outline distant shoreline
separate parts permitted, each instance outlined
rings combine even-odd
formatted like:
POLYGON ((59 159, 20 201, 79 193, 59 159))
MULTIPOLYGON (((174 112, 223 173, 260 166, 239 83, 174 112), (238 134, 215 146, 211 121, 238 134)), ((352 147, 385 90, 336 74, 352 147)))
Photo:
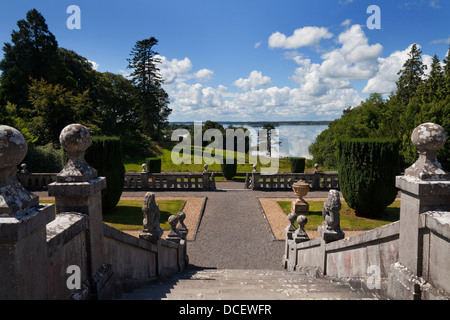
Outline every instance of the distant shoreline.
MULTIPOLYGON (((297 126, 304 125, 327 125, 333 121, 215 121, 221 124, 235 125, 238 126, 246 125, 254 127, 261 127, 267 123, 273 124, 274 126, 289 125, 299 125, 297 126)), ((192 125, 195 123, 192 121, 188 121, 184 122, 180 121, 176 121, 172 122, 169 122, 169 124, 182 125, 192 125)))

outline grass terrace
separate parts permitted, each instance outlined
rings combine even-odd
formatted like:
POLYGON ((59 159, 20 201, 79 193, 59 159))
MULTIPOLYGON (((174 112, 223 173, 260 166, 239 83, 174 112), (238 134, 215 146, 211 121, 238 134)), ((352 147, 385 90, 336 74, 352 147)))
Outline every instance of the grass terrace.
MULTIPOLYGON (((350 208, 345 201, 341 201, 342 207, 340 211, 340 225, 342 230, 371 230, 399 220, 400 210, 400 200, 396 200, 389 206, 385 209, 380 218, 371 219, 371 218, 358 217, 353 209, 350 208)), ((322 225, 323 221, 322 212, 324 201, 319 201, 308 199, 307 201, 309 205, 309 213, 307 216, 308 221, 304 228, 307 230, 317 230, 318 226, 322 225)), ((287 216, 291 211, 291 201, 278 201, 278 203, 287 216)), ((295 223, 296 227, 298 227, 297 221, 295 223)))

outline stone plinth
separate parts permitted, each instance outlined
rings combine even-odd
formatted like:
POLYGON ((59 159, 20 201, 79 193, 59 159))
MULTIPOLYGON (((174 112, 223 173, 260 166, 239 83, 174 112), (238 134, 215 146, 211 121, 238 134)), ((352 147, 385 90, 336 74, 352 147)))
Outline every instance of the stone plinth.
POLYGON ((67 152, 69 159, 62 171, 57 176, 57 181, 48 185, 48 190, 49 196, 55 196, 56 213, 69 212, 75 212, 85 214, 89 217, 88 222, 88 251, 90 264, 89 277, 91 298, 102 298, 102 290, 106 291, 109 289, 103 289, 99 286, 104 286, 105 277, 109 276, 110 272, 104 272, 105 269, 109 270, 109 266, 104 264, 102 198, 101 191, 106 188, 106 178, 97 176, 97 171, 88 164, 84 158, 86 150, 91 145, 91 138, 88 130, 85 126, 78 124, 71 124, 64 128, 60 135, 60 142, 62 146, 67 152))

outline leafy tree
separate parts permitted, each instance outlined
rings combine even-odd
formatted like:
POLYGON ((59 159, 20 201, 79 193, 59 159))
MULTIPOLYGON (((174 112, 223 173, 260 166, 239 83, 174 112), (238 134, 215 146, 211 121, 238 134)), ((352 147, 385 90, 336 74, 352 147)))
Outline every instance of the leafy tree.
POLYGON ((162 133, 162 129, 166 126, 168 117, 172 110, 168 107, 169 101, 169 97, 162 87, 163 81, 159 70, 156 64, 160 63, 160 59, 155 56, 159 54, 152 49, 158 42, 157 38, 151 37, 137 42, 131 52, 131 59, 128 59, 129 64, 128 68, 135 69, 131 75, 133 81, 139 90, 138 101, 138 112, 140 129, 145 133, 155 139, 161 138, 162 133))
POLYGON ((107 135, 123 135, 127 131, 134 131, 138 123, 138 117, 136 108, 138 91, 131 81, 120 75, 107 72, 103 73, 95 72, 95 82, 89 95, 93 97, 93 101, 101 115, 102 122, 101 127, 103 133, 107 135))
POLYGON ((45 144, 52 142, 59 143, 59 136, 62 129, 71 123, 82 122, 89 127, 91 133, 95 134, 99 131, 95 121, 96 121, 86 92, 82 94, 75 95, 60 85, 54 85, 49 83, 44 80, 32 80, 29 90, 29 100, 32 106, 27 110, 27 115, 34 120, 29 122, 30 131, 38 139, 38 143, 45 144))
POLYGON ((11 43, 5 43, 3 49, 4 53, 4 57, 0 64, 1 75, 0 100, 4 104, 8 101, 17 105, 19 115, 21 115, 21 109, 26 106, 29 106, 28 97, 28 87, 32 79, 45 79, 50 82, 57 83, 63 69, 60 64, 57 53, 58 44, 54 36, 49 30, 44 18, 35 8, 27 12, 26 20, 19 20, 17 24, 20 30, 11 32, 11 43))
MULTIPOLYGON (((86 58, 81 56, 74 51, 63 48, 58 48, 58 57, 63 67, 65 74, 64 78, 60 80, 58 84, 62 84, 65 88, 70 90, 75 93, 82 93, 87 90, 91 90, 96 81, 95 76, 97 72, 92 69, 92 65, 86 58)), ((90 96, 92 95, 90 92, 90 96)))

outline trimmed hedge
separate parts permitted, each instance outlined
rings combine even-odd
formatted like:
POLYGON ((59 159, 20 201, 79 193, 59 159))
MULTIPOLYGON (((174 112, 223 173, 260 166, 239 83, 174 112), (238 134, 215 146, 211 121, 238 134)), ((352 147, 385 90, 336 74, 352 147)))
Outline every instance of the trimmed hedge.
POLYGON ((224 158, 224 163, 221 164, 221 170, 224 177, 228 180, 230 180, 236 175, 237 171, 237 161, 238 160, 234 159, 234 163, 230 164, 226 163, 226 161, 224 158))
POLYGON ((291 173, 304 173, 306 161, 306 158, 300 157, 292 157, 290 158, 289 158, 291 173))
POLYGON ((151 173, 161 173, 161 168, 162 164, 161 159, 156 157, 151 157, 153 158, 148 158, 145 160, 147 173, 148 172, 151 173))
POLYGON ((120 199, 123 189, 124 183, 125 169, 122 158, 122 148, 120 138, 116 137, 93 136, 91 146, 86 151, 85 159, 90 165, 98 171, 98 176, 106 177, 107 188, 102 191, 102 201, 103 213, 105 214, 112 211, 116 206, 120 199))
POLYGON ((66 162, 64 154, 64 150, 59 146, 54 145, 52 143, 42 146, 35 146, 31 144, 28 145, 28 151, 26 156, 22 163, 26 163, 27 167, 26 168, 29 172, 36 173, 49 173, 60 172, 63 168, 66 162))
POLYGON ((400 170, 399 141, 390 139, 347 139, 338 141, 339 159, 338 169, 340 189, 345 200, 349 206, 355 210, 357 215, 367 217, 376 217, 381 215, 385 208, 395 200, 398 191, 395 186, 395 176, 399 174, 400 170))

